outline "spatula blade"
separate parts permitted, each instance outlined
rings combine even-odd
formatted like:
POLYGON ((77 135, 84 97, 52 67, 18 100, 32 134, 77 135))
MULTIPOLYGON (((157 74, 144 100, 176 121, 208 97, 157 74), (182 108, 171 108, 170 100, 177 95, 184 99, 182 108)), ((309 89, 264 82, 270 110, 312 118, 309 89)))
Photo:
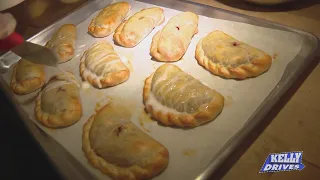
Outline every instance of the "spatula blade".
POLYGON ((25 42, 17 46, 10 50, 13 52, 17 55, 26 60, 37 64, 41 64, 49 66, 55 66, 57 65, 59 60, 58 59, 55 53, 50 49, 40 45, 25 41, 25 42))

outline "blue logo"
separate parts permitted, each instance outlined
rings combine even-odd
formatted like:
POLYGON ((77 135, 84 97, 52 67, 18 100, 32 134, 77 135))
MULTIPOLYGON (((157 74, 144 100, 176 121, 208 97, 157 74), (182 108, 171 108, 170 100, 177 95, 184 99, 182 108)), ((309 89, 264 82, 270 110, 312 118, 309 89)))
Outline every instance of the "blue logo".
POLYGON ((301 151, 297 151, 293 152, 289 152, 273 153, 268 155, 265 162, 259 172, 262 173, 270 172, 287 171, 299 170, 300 171, 306 167, 304 166, 306 165, 302 164, 302 156, 303 152, 301 151))

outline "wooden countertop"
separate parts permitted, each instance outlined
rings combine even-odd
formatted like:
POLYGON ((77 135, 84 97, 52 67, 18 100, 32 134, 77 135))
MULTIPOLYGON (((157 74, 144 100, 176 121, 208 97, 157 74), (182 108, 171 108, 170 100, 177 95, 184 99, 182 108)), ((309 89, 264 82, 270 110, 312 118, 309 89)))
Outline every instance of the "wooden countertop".
MULTIPOLYGON (((319 52, 313 63, 308 68, 301 77, 268 115, 263 122, 257 129, 256 132, 251 133, 247 141, 231 156, 213 176, 212 179, 235 180, 298 180, 303 179, 307 180, 315 179, 320 177, 320 129, 320 70, 319 61, 320 59, 319 52), (287 152, 289 151, 303 151, 303 162, 306 167, 302 171, 286 172, 268 173, 260 174, 259 171, 269 153, 282 152, 287 152)), ((320 2, 312 1, 298 1, 292 4, 282 5, 278 7, 263 7, 250 4, 237 0, 223 0, 219 1, 213 0, 189 0, 196 2, 252 16, 286 25, 310 32, 320 37, 320 2)))
MULTIPOLYGON (((319 64, 320 56, 318 55, 302 76, 269 114, 259 126, 255 132, 251 133, 247 140, 222 166, 212 177, 212 179, 237 180, 278 180, 288 179, 292 180, 305 179, 307 180, 312 179, 316 176, 320 177, 320 154, 318 153, 320 148, 320 131, 318 130, 320 126, 320 83, 320 68, 319 64), (303 162, 306 168, 301 171, 270 173, 260 174, 259 171, 266 158, 269 153, 280 152, 295 151, 303 151, 303 162)), ((223 0, 219 1, 213 0, 188 0, 196 2, 256 17, 283 24, 310 32, 320 37, 320 4, 318 0, 300 1, 282 6, 266 7, 251 5, 238 0, 223 0)), ((28 38, 42 29, 34 26, 30 26, 18 31, 28 38)), ((19 6, 14 10, 19 15, 19 6)))

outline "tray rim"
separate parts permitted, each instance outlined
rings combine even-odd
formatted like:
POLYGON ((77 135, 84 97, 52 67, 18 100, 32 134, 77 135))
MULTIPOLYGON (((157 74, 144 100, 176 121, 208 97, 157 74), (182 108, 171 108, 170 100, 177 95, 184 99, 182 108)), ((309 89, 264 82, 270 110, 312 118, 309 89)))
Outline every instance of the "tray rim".
MULTIPOLYGON (((207 167, 196 179, 208 179, 219 167, 235 150, 247 136, 263 119, 263 118, 272 108, 303 72, 306 68, 313 60, 313 58, 316 54, 317 50, 320 50, 319 45, 319 38, 311 33, 281 24, 250 16, 195 2, 184 0, 179 0, 173 3, 185 3, 191 5, 215 10, 219 13, 224 13, 228 15, 239 17, 245 19, 250 19, 258 23, 267 24, 273 27, 297 33, 303 36, 313 43, 312 48, 303 59, 299 59, 300 63, 292 63, 297 57, 288 64, 282 77, 275 88, 272 89, 272 90, 265 100, 257 109, 242 128, 229 140, 215 156, 207 167), (299 65, 290 72, 289 73, 288 66, 299 65), (277 86, 283 86, 278 90, 277 86)), ((49 136, 33 123, 19 105, 17 99, 12 96, 12 93, 9 87, 4 80, 2 76, 0 76, 0 85, 8 99, 10 101, 32 136, 39 144, 39 145, 48 157, 48 160, 51 161, 54 166, 62 176, 68 179, 73 179, 77 177, 76 179, 97 179, 87 170, 66 150, 57 142, 49 136), (52 151, 53 147, 59 150, 52 151), (70 160, 67 162, 64 160, 66 159, 70 160)), ((54 27, 59 25, 80 13, 81 10, 86 10, 94 0, 90 0, 85 4, 76 9, 71 13, 64 17, 59 19, 38 33, 26 40, 31 41, 44 34, 54 30, 54 27)), ((153 4, 157 0, 136 0, 138 1, 153 4)), ((161 3, 166 3, 171 2, 171 6, 173 6, 171 0, 162 0, 161 3)))

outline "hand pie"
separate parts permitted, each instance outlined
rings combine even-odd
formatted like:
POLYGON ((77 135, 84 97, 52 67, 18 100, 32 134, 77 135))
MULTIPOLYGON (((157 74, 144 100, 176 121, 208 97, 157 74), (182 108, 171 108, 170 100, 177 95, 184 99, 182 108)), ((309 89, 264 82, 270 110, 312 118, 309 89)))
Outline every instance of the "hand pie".
POLYGON ((102 10, 100 12, 91 22, 88 28, 88 31, 92 36, 97 37, 105 37, 109 35, 114 32, 114 31, 120 24, 125 18, 130 10, 130 5, 126 2, 118 2, 120 3, 115 3, 110 5, 106 7, 102 10))
POLYGON ((80 74, 83 79, 87 81, 94 86, 98 88, 103 88, 117 85, 127 80, 130 75, 130 71, 127 67, 121 60, 120 58, 114 50, 111 44, 106 41, 101 41, 96 43, 89 49, 85 52, 80 61, 80 74))
POLYGON ((249 45, 237 40, 221 31, 213 31, 205 37, 198 42, 196 49, 196 58, 199 64, 209 71, 216 75, 226 78, 243 79, 250 77, 258 76, 269 69, 272 63, 272 59, 269 55, 262 51, 249 45))
POLYGON ((146 134, 130 122, 131 113, 126 108, 110 103, 102 108, 98 113, 90 117, 84 126, 82 140, 83 143, 82 148, 87 158, 91 164, 102 172, 108 175, 113 179, 130 180, 149 179, 159 174, 167 167, 169 159, 169 151, 161 144, 146 134))
POLYGON ((172 18, 169 21, 164 27, 163 29, 156 33, 153 38, 150 50, 150 54, 156 59, 160 61, 170 62, 180 60, 185 53, 189 45, 192 38, 198 31, 198 16, 191 12, 183 12, 172 18))
POLYGON ((51 77, 49 81, 42 89, 39 93, 36 100, 35 113, 36 119, 40 122, 45 126, 51 128, 56 128, 69 126, 75 123, 81 118, 82 114, 82 107, 79 92, 79 88, 77 83, 73 74, 66 72, 66 74, 61 74, 51 77))
POLYGON ((42 87, 45 82, 45 77, 44 66, 27 61, 23 59, 21 59, 15 66, 13 69, 12 79, 10 84, 12 89, 15 94, 21 95, 28 94, 42 87))
POLYGON ((55 32, 50 41, 47 42, 46 46, 54 51, 59 59, 59 63, 62 63, 68 61, 73 58, 73 57, 75 53, 75 45, 77 33, 77 31, 76 27, 72 24, 66 24, 64 25, 63 25, 55 32))
POLYGON ((139 12, 135 14, 126 21, 121 24, 116 30, 113 38, 114 38, 115 42, 125 47, 133 47, 135 46, 147 36, 155 27, 160 25, 164 22, 165 18, 164 16, 163 9, 157 7, 153 8, 144 9, 139 12))
POLYGON ((178 66, 171 64, 164 64, 157 69, 153 74, 146 79, 143 91, 143 99, 146 109, 154 119, 161 122, 166 125, 171 125, 181 127, 195 127, 212 120, 222 111, 224 104, 224 97, 216 91, 206 86, 190 75, 181 70, 178 66))

